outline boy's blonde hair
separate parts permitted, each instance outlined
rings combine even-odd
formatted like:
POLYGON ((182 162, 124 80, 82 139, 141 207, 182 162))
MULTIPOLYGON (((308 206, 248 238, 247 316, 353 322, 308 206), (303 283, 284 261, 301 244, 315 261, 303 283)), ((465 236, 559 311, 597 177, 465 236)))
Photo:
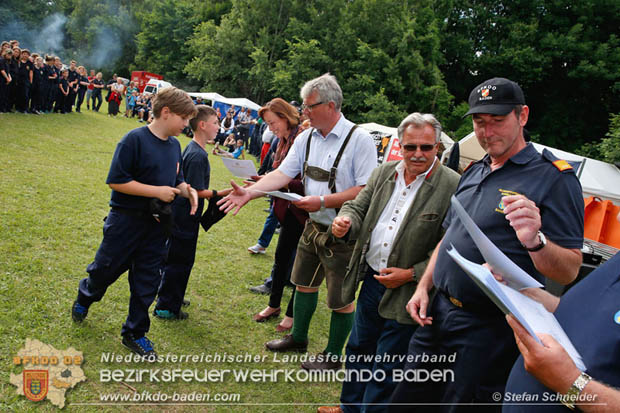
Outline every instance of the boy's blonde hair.
POLYGON ((152 111, 154 118, 158 119, 164 107, 168 107, 171 112, 179 116, 192 118, 196 116, 197 110, 190 96, 182 90, 175 87, 170 87, 160 90, 153 98, 152 107, 152 111))

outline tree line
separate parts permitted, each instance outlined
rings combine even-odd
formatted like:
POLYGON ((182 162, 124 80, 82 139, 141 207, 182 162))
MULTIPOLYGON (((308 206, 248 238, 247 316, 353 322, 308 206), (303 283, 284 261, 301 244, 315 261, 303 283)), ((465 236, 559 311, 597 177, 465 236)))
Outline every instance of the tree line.
POLYGON ((174 84, 190 90, 214 91, 227 96, 245 96, 261 104, 275 96, 299 100, 298 91, 305 80, 329 71, 339 79, 345 96, 343 112, 355 122, 373 121, 393 126, 412 111, 436 113, 449 134, 458 140, 471 131, 471 122, 461 118, 467 109, 468 92, 481 81, 494 76, 507 77, 521 83, 532 111, 528 128, 534 141, 613 162, 620 162, 620 0, 509 0, 240 0, 55 0, 34 0, 29 2, 7 0, 0 11, 31 25, 59 12, 64 17, 62 50, 67 58, 89 56, 111 47, 114 54, 104 62, 106 71, 128 76, 131 70, 146 70, 162 74, 174 84))

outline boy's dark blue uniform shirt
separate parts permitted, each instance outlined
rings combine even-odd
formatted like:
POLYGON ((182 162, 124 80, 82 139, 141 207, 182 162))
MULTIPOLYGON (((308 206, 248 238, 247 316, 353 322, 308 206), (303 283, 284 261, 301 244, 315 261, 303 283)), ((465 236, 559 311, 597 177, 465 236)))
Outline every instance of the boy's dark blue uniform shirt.
MULTIPOLYGON (((180 145, 177 139, 171 136, 165 141, 154 135, 146 126, 128 132, 117 145, 106 182, 108 184, 123 184, 133 180, 147 185, 175 187, 184 181, 182 167, 182 159, 180 145)), ((114 207, 147 211, 149 206, 149 198, 121 193, 113 190, 111 195, 110 206, 114 207)))
MULTIPOLYGON (((183 152, 183 164, 182 171, 186 182, 193 188, 198 191, 208 189, 210 178, 210 166, 207 153, 199 144, 192 140, 186 147, 183 152)), ((198 204, 198 209, 194 215, 190 215, 191 204, 187 198, 177 197, 173 204, 173 210, 175 226, 173 235, 184 238, 193 238, 198 230, 198 226, 204 207, 204 199, 199 197, 198 204)))

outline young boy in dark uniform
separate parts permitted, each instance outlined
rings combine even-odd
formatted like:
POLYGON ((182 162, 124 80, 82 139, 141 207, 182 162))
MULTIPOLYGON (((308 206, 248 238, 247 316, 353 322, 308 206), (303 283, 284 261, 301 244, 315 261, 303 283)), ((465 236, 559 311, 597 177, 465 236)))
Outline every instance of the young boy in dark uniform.
POLYGON ((149 358, 157 357, 151 342, 145 335, 150 325, 148 310, 154 299, 161 280, 161 271, 167 252, 168 233, 166 207, 178 195, 191 199, 189 213, 194 214, 198 206, 197 192, 184 182, 180 144, 176 138, 188 124, 187 120, 195 116, 196 110, 190 97, 181 90, 171 87, 160 91, 154 104, 155 119, 149 126, 138 128, 126 134, 117 146, 106 181, 112 190, 110 205, 111 209, 104 223, 104 237, 93 262, 87 267, 88 277, 81 280, 77 298, 72 307, 72 319, 79 323, 86 318, 90 305, 102 299, 108 287, 118 279, 125 271, 129 270, 130 298, 129 313, 121 331, 122 343, 133 352, 149 358))
POLYGON ((66 114, 65 106, 69 95, 69 89, 70 87, 68 81, 68 69, 62 69, 61 74, 59 78, 58 88, 55 107, 54 108, 54 113, 61 112, 59 113, 66 114))
POLYGON ((77 91, 79 87, 79 74, 76 69, 76 61, 72 60, 70 63, 68 78, 69 88, 69 93, 65 101, 64 109, 66 113, 72 113, 72 108, 75 104, 75 100, 77 95, 77 91))
POLYGON ((39 56, 34 59, 34 73, 31 91, 31 97, 30 112, 36 114, 40 114, 43 110, 43 93, 44 71, 44 66, 42 57, 39 56))
POLYGON ((45 59, 44 76, 44 111, 48 113, 52 111, 53 107, 53 103, 55 99, 55 89, 57 89, 56 82, 57 80, 57 76, 54 65, 54 60, 53 56, 47 55, 45 59))
POLYGON ((23 49, 19 60, 17 64, 17 75, 16 80, 17 94, 16 107, 19 112, 24 113, 28 113, 30 96, 30 91, 33 79, 34 65, 29 59, 30 55, 30 51, 27 49, 23 49))
MULTIPOLYGON (((170 247, 161 285, 158 292, 158 300, 154 310, 154 315, 163 319, 184 319, 189 316, 181 309, 189 277, 194 263, 199 230, 199 225, 205 198, 217 197, 218 191, 208 190, 210 178, 210 167, 207 153, 205 149, 207 140, 213 140, 219 129, 219 122, 216 111, 211 107, 204 105, 197 105, 198 115, 189 122, 195 135, 183 152, 183 172, 186 182, 198 191, 199 202, 197 214, 193 216, 188 214, 190 206, 186 199, 178 198, 173 202, 174 228, 170 242, 170 247)), ((219 191, 219 195, 227 195, 231 190, 219 191)))

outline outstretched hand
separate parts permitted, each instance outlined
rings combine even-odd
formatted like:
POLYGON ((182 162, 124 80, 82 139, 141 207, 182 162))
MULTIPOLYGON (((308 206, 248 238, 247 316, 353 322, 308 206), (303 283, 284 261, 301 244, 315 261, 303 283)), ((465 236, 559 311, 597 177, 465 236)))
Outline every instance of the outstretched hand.
POLYGON ((233 215, 236 215, 242 207, 246 204, 252 199, 250 193, 245 189, 238 185, 233 181, 231 179, 232 192, 217 202, 220 210, 227 213, 234 209, 233 215))

